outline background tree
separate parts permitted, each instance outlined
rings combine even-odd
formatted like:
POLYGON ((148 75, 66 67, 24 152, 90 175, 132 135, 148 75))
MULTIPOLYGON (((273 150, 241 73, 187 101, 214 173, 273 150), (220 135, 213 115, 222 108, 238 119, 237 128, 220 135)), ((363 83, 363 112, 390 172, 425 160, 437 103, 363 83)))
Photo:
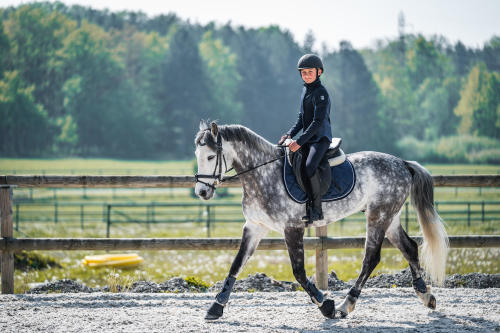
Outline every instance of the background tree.
POLYGON ((380 91, 365 64, 361 54, 354 50, 349 42, 340 42, 340 51, 325 57, 325 83, 329 89, 333 103, 333 107, 330 118, 332 123, 335 136, 342 136, 345 149, 351 152, 361 150, 373 150, 380 149, 387 142, 380 131, 380 121, 379 114, 380 106, 380 91))
POLYGON ((34 86, 27 86, 18 71, 6 71, 0 83, 0 151, 7 156, 18 156, 20 153, 26 156, 44 154, 50 146, 54 132, 54 127, 42 105, 36 103, 34 96, 34 86))
POLYGON ((17 70, 25 82, 34 87, 33 94, 37 102, 41 103, 50 116, 58 116, 63 113, 62 104, 63 97, 61 93, 62 82, 61 78, 63 74, 58 66, 57 57, 57 50, 61 48, 65 36, 75 28, 75 24, 56 11, 50 12, 41 7, 25 5, 10 13, 9 18, 5 22, 5 29, 12 46, 10 50, 11 56, 9 60, 13 69, 17 70))
POLYGON ((83 21, 81 27, 69 34, 60 53, 66 71, 72 71, 73 76, 65 82, 65 108, 75 121, 81 152, 84 156, 104 154, 111 156, 141 156, 142 150, 148 147, 147 137, 142 135, 141 128, 146 128, 147 125, 134 98, 133 86, 126 76, 123 66, 118 59, 108 48, 109 36, 102 30, 83 21))
POLYGON ((500 138, 499 114, 500 98, 500 76, 497 72, 489 73, 485 65, 481 63, 472 68, 468 76, 465 84, 460 94, 460 101, 455 110, 455 114, 460 117, 460 125, 458 129, 459 133, 500 138))
POLYGON ((161 67, 161 84, 158 89, 156 98, 159 98, 161 103, 159 117, 163 123, 159 135, 163 137, 164 146, 160 148, 186 158, 192 154, 192 142, 198 127, 190 125, 199 122, 200 118, 208 119, 215 113, 212 102, 214 98, 210 93, 210 81, 206 74, 203 61, 200 54, 198 45, 201 37, 197 31, 191 31, 188 26, 179 25, 176 29, 161 67))
MULTIPOLYGON (((149 17, 142 12, 98 10, 81 6, 67 6, 58 2, 39 2, 0 10, 0 78, 2 86, 0 105, 2 128, 0 154, 23 156, 100 156, 130 158, 192 158, 192 140, 200 119, 219 119, 221 123, 242 123, 274 143, 296 120, 302 81, 296 69, 297 60, 305 53, 314 52, 314 35, 310 31, 300 46, 290 32, 277 26, 254 28, 210 23, 203 25, 183 21, 174 14, 149 17), (23 142, 14 142, 13 129, 23 134, 23 142)), ((321 45, 326 71, 322 78, 332 97, 333 107, 331 116, 334 134, 344 137, 344 146, 348 151, 373 149, 431 161, 495 161, 495 144, 499 142, 500 112, 499 101, 500 39, 495 35, 481 47, 469 48, 459 41, 452 45, 441 36, 426 37, 406 33, 404 15, 399 16, 397 38, 378 41, 375 47, 357 50, 344 41, 337 50, 321 45), (450 143, 467 134, 467 149, 449 154, 455 147, 450 143)))
POLYGON ((206 75, 210 80, 210 91, 215 103, 215 111, 213 115, 213 119, 220 119, 228 123, 240 123, 242 118, 243 105, 236 98, 236 93, 242 77, 238 73, 236 64, 237 60, 236 54, 232 53, 229 47, 225 46, 220 38, 213 39, 213 31, 208 31, 203 34, 202 40, 199 45, 199 51, 204 63, 204 68, 206 71, 206 75))

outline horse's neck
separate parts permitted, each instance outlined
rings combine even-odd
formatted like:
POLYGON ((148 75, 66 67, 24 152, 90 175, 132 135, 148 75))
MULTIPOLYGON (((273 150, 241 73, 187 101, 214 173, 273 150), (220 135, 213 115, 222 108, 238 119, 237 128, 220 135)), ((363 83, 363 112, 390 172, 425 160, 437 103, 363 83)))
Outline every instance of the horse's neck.
POLYGON ((280 156, 280 151, 274 147, 270 145, 257 148, 251 148, 240 143, 236 143, 231 145, 235 154, 234 161, 234 167, 236 172, 239 173, 271 160, 279 156, 280 156))
POLYGON ((262 166, 258 166, 278 158, 283 152, 270 144, 258 148, 252 149, 243 145, 233 145, 233 149, 236 155, 234 166, 235 171, 239 174, 242 173, 239 177, 245 192, 254 191, 259 187, 268 187, 264 184, 271 183, 276 184, 280 176, 280 160, 274 161, 262 166))

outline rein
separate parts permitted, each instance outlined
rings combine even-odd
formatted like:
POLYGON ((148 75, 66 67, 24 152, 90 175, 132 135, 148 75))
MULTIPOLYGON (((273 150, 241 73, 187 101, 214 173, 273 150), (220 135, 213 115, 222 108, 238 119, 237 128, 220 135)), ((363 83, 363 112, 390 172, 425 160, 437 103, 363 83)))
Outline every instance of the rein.
MULTIPOLYGON (((217 134, 216 151, 216 164, 213 172, 211 175, 205 174, 201 174, 195 173, 195 181, 204 184, 210 187, 215 190, 216 189, 215 184, 211 184, 203 181, 198 178, 210 178, 215 179, 218 183, 217 185, 241 175, 273 162, 283 157, 286 153, 279 156, 266 162, 260 164, 245 170, 227 178, 223 178, 223 175, 235 168, 231 167, 228 171, 225 157, 222 152, 222 141, 220 133, 217 134), (222 161, 224 161, 226 171, 222 174, 222 161), (218 169, 218 173, 216 174, 217 169, 218 169)), ((286 147, 284 146, 278 145, 278 147, 286 147)), ((206 145, 206 143, 202 144, 199 145, 206 145)))

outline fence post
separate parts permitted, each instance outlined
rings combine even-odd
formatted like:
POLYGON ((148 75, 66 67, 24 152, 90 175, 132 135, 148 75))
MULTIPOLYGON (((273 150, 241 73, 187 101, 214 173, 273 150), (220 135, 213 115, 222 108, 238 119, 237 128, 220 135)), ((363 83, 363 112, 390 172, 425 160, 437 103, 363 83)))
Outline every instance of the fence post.
MULTIPOLYGON (((13 238, 12 210, 12 195, 13 197, 12 189, 16 186, 8 185, 0 185, 0 212, 1 234, 1 238, 13 238)), ((14 257, 12 251, 2 251, 1 256, 1 272, 2 294, 14 294, 14 257)))
POLYGON ((471 205, 469 201, 467 204, 467 226, 470 227, 471 222, 471 218, 470 205, 471 205))
POLYGON ((206 211, 207 217, 206 221, 207 237, 210 238, 210 207, 209 205, 206 205, 206 211))
POLYGON ((106 238, 109 238, 110 236, 110 232, 111 218, 110 220, 111 212, 111 206, 109 203, 107 206, 107 223, 106 234, 106 238))
POLYGON ((56 201, 54 204, 54 223, 58 223, 58 205, 56 201))
POLYGON ((481 222, 484 223, 485 218, 484 214, 485 216, 485 209, 484 211, 485 206, 485 202, 483 201, 482 200, 481 207, 481 222))
POLYGON ((324 249, 324 239, 327 235, 327 226, 316 227, 316 236, 321 239, 321 248, 316 250, 316 280, 318 288, 324 290, 328 290, 328 256, 327 249, 324 249))
POLYGON ((211 218, 211 222, 213 221, 213 223, 211 223, 211 227, 213 232, 215 230, 216 220, 216 206, 214 205, 212 210, 211 211, 212 215, 211 218))
POLYGON ((84 228, 84 206, 83 203, 80 207, 80 221, 81 229, 83 232, 84 228))
POLYGON ((151 211, 152 215, 152 223, 155 223, 155 202, 152 202, 152 213, 151 211))
MULTIPOLYGON (((153 202, 151 202, 151 207, 150 205, 151 211, 151 222, 154 223, 155 223, 155 203, 153 202)), ((147 225, 147 229, 150 230, 150 221, 148 218, 147 225)))

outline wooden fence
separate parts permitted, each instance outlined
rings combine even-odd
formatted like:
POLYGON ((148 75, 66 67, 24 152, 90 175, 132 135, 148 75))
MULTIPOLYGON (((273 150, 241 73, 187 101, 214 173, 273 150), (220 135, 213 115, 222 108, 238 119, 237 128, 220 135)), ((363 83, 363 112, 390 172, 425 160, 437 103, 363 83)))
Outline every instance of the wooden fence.
MULTIPOLYGON (((67 226, 74 226, 78 224, 83 232, 87 223, 102 223, 106 230, 106 238, 111 237, 111 226, 123 224, 145 225, 148 229, 153 225, 175 223, 196 223, 205 225, 207 237, 211 237, 216 225, 222 223, 240 223, 245 221, 241 207, 241 202, 235 202, 215 200, 208 201, 198 200, 194 202, 167 202, 166 198, 161 201, 139 202, 88 202, 81 202, 47 201, 43 200, 36 202, 32 200, 24 202, 14 196, 13 216, 15 232, 20 232, 21 224, 26 225, 33 222, 58 223, 62 222, 67 226)), ((447 222, 448 226, 455 226, 459 224, 464 227, 469 227, 487 222, 500 222, 500 201, 435 201, 434 205, 440 216, 447 222)), ((413 228, 418 228, 417 212, 411 211, 407 200, 401 214, 401 223, 409 234, 410 220, 413 228)), ((351 225, 355 223, 365 223, 365 217, 363 213, 359 212, 338 221, 341 231, 346 224, 351 225)), ((307 235, 311 237, 311 230, 307 229, 307 235)))
MULTIPOLYGON (((13 252, 20 250, 126 250, 149 249, 206 250, 237 249, 241 240, 237 238, 219 239, 94 239, 78 238, 74 239, 38 238, 17 239, 13 237, 12 204, 13 188, 18 187, 141 187, 145 188, 164 187, 192 187, 194 183, 194 177, 190 176, 17 176, 0 176, 0 211, 1 233, 0 247, 1 253, 1 278, 3 294, 12 294, 14 290, 14 259, 13 252)), ((316 277, 318 286, 322 289, 327 289, 327 250, 337 248, 363 248, 365 239, 361 237, 345 238, 328 238, 326 227, 316 228, 316 237, 305 239, 304 244, 306 249, 316 249, 316 277)), ((500 176, 467 175, 459 176, 434 176, 434 186, 462 186, 466 187, 485 186, 500 187, 500 176)), ((449 238, 451 247, 500 247, 500 236, 457 236, 449 238)), ((285 245, 282 239, 267 238, 262 240, 259 246, 260 250, 284 249, 285 245)), ((224 186, 240 187, 239 181, 235 179, 224 186)))

